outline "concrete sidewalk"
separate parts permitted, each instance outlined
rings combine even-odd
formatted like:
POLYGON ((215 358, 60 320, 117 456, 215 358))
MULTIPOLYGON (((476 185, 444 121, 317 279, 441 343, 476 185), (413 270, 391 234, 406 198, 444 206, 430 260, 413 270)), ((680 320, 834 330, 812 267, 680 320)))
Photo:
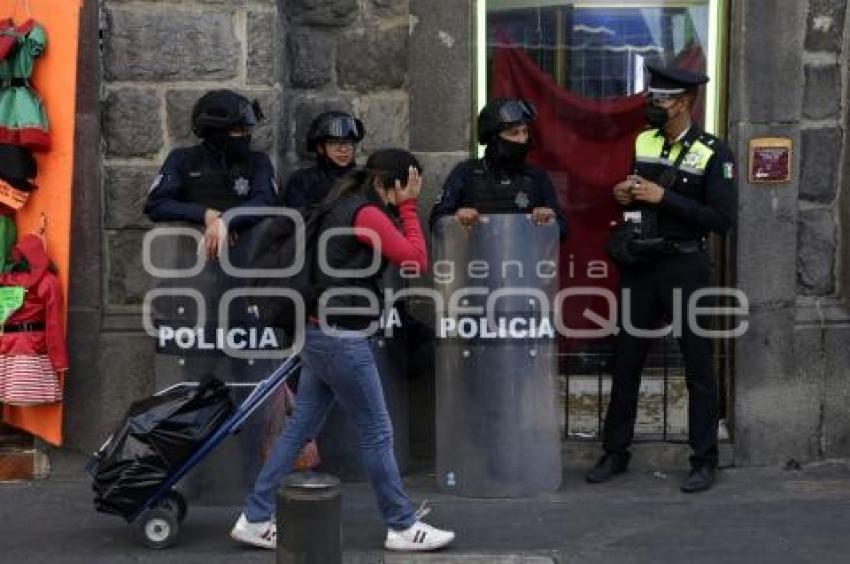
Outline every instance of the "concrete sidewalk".
MULTIPOLYGON (((820 564, 850 562, 850 466, 841 462, 787 470, 772 468, 723 470, 717 487, 703 495, 683 495, 677 490, 681 474, 634 471, 606 485, 585 485, 579 473, 570 470, 560 493, 521 500, 468 500, 436 493, 431 476, 418 475, 406 480, 415 500, 429 499, 434 508, 428 521, 457 530, 458 539, 451 549, 435 555, 392 555, 379 550, 384 536, 370 490, 361 483, 344 487, 344 533, 345 563, 515 564, 584 563, 785 563, 808 562, 820 564)), ((274 553, 241 548, 226 536, 240 508, 191 506, 177 546, 163 552, 143 548, 131 528, 118 518, 94 513, 88 481, 67 476, 41 482, 0 484, 0 563, 28 562, 73 564, 170 563, 274 563, 274 553)))

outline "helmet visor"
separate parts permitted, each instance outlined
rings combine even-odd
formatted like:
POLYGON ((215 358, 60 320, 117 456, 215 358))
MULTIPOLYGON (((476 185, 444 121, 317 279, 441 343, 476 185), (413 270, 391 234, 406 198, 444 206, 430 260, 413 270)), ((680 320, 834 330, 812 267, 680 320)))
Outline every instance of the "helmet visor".
POLYGON ((361 137, 360 125, 356 119, 348 116, 338 116, 330 119, 326 122, 323 128, 323 134, 328 137, 360 139, 361 137))
POLYGON ((536 115, 536 111, 533 105, 529 102, 525 100, 510 100, 502 105, 499 109, 500 122, 504 124, 523 122, 528 122, 534 119, 536 115))
POLYGON ((259 120, 255 108, 259 106, 255 104, 243 104, 240 109, 240 113, 238 123, 244 127, 252 127, 256 126, 259 120))

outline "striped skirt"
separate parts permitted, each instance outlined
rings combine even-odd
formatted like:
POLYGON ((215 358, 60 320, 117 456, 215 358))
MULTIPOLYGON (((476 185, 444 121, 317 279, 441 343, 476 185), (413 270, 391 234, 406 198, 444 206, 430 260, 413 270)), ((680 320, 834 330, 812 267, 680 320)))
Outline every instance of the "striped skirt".
POLYGON ((62 389, 57 375, 47 355, 0 355, 0 403, 11 405, 28 406, 54 403, 62 400, 62 389))

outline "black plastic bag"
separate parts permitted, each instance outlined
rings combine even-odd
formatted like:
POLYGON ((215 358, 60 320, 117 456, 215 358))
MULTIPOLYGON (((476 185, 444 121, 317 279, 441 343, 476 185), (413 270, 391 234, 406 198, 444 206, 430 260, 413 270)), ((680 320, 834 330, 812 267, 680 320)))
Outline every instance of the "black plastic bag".
POLYGON ((233 403, 226 385, 215 379, 208 379, 196 388, 183 388, 135 402, 110 440, 94 457, 90 464, 96 509, 101 512, 117 514, 129 519, 155 492, 165 480, 185 463, 207 438, 211 436, 234 411, 233 403))

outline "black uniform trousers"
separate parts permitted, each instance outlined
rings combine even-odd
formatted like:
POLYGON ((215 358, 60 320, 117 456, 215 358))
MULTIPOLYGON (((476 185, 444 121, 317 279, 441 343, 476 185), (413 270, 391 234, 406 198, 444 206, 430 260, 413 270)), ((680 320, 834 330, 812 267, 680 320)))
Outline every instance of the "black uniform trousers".
MULTIPOLYGON (((695 467, 709 466, 716 467, 718 460, 717 433, 719 404, 717 383, 714 375, 711 340, 695 334, 688 321, 688 301, 695 291, 709 286, 711 274, 710 259, 703 251, 690 254, 664 255, 652 264, 621 268, 621 289, 632 292, 629 307, 631 326, 641 329, 658 329, 660 319, 674 319, 674 289, 681 288, 681 335, 677 339, 685 361, 686 381, 689 397, 689 443, 692 449, 691 464, 695 467)), ((623 330, 625 306, 621 290, 619 325, 612 367, 612 390, 604 427, 603 449, 610 453, 625 453, 633 440, 641 375, 645 361, 653 339, 635 336, 623 330)), ((698 318, 701 327, 709 329, 708 320, 705 316, 698 318)), ((697 304, 702 307, 709 307, 708 298, 704 298, 697 304)))

